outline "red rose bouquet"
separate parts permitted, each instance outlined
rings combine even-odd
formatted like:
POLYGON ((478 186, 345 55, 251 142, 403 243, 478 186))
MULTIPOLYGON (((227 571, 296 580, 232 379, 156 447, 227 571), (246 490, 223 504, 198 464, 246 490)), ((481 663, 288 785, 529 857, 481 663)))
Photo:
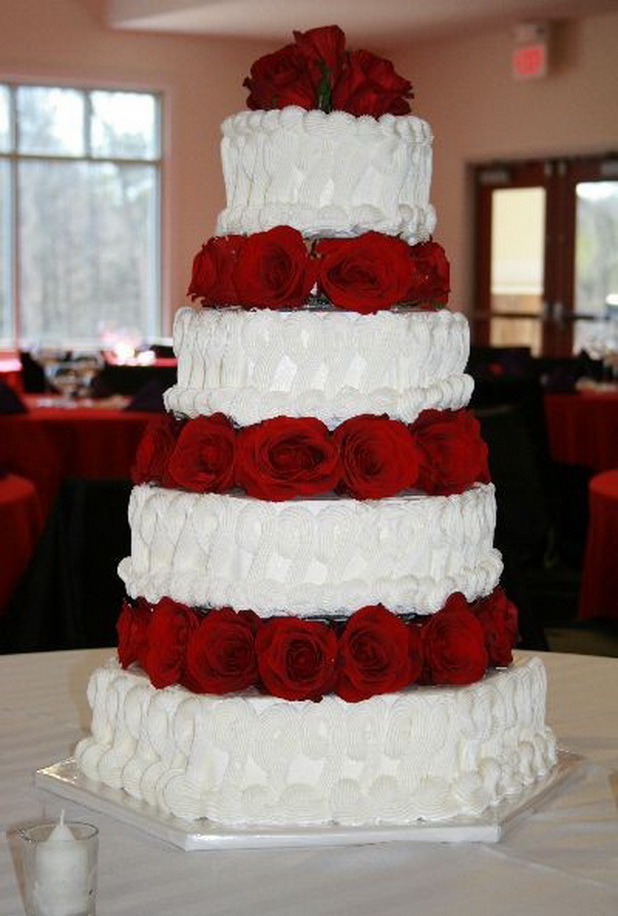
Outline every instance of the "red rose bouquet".
POLYGON ((413 97, 411 84, 395 72, 391 62, 362 50, 348 52, 345 47, 345 34, 337 25, 309 29, 306 33, 294 32, 294 43, 261 58, 252 65, 250 75, 242 84, 249 89, 248 108, 266 110, 294 105, 307 109, 317 109, 327 112, 337 109, 357 115, 370 115, 377 118, 384 114, 404 115, 410 112, 409 99, 413 97))

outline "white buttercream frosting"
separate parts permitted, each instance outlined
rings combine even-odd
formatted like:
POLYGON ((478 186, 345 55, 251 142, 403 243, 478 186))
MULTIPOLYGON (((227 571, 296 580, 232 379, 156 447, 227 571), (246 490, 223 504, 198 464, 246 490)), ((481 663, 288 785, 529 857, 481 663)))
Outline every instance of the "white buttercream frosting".
POLYGON ((288 701, 252 693, 229 696, 195 695, 178 686, 156 691, 139 669, 123 671, 115 660, 93 672, 87 693, 93 712, 91 735, 80 742, 76 750, 77 763, 87 777, 127 791, 132 797, 178 817, 240 826, 300 824, 408 824, 418 820, 439 821, 460 815, 475 816, 544 776, 557 760, 554 733, 545 725, 546 675, 540 659, 532 659, 504 671, 491 672, 483 681, 464 688, 415 688, 350 704, 331 694, 318 703, 288 701))
POLYGON ((502 567, 500 553, 492 547, 495 522, 495 497, 493 484, 478 484, 462 494, 447 496, 406 495, 378 500, 361 501, 345 498, 298 499, 274 504, 242 495, 196 494, 142 485, 134 488, 130 499, 131 555, 120 563, 119 572, 130 595, 154 602, 166 596, 188 605, 250 608, 261 616, 284 614, 308 616, 346 615, 367 604, 382 603, 394 612, 427 614, 439 611, 450 594, 459 591, 470 601, 490 593, 498 582, 502 567))
POLYGON ((435 227, 435 212, 429 201, 432 164, 432 133, 428 124, 414 116, 357 117, 342 111, 327 113, 290 106, 281 110, 240 112, 223 121, 221 151, 227 206, 218 217, 217 234, 249 233, 268 229, 278 225, 293 226, 307 236, 354 236, 370 230, 404 237, 412 243, 428 239, 435 227))
POLYGON ((279 415, 294 416, 316 416, 332 427, 348 418, 362 413, 385 414, 412 423, 424 408, 457 409, 467 405, 473 389, 472 379, 464 374, 469 352, 469 327, 464 315, 445 310, 436 312, 380 312, 369 315, 337 311, 245 311, 238 309, 215 310, 183 308, 176 313, 173 342, 178 359, 178 383, 165 394, 167 409, 189 417, 221 411, 243 426, 279 415))

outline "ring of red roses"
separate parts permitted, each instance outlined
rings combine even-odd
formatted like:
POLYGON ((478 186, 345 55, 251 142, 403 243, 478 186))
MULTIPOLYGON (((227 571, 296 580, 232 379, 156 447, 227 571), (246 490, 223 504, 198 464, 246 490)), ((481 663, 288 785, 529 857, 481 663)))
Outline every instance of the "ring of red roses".
POLYGON ((343 239, 327 238, 307 244, 299 231, 289 226, 279 226, 249 235, 233 235, 210 238, 194 258, 188 294, 193 300, 200 299, 203 305, 218 307, 232 306, 259 309, 294 309, 306 306, 314 289, 336 308, 368 314, 400 305, 424 305, 429 308, 447 304, 449 289, 449 265, 442 247, 431 240, 411 246, 400 238, 371 231, 356 237, 343 239))
POLYGON ((384 416, 362 415, 345 420, 333 432, 318 418, 276 417, 239 429, 222 413, 181 421, 168 414, 148 426, 138 448, 132 476, 135 484, 148 483, 202 493, 226 493, 238 487, 257 499, 277 501, 332 492, 358 499, 380 499, 414 489, 436 496, 462 492, 477 482, 490 481, 486 446, 481 437, 478 422, 471 412, 463 409, 455 411, 426 410, 410 425, 384 416))
POLYGON ((469 604, 461 593, 451 595, 441 610, 432 616, 404 618, 396 615, 380 604, 361 608, 344 621, 328 621, 290 617, 259 618, 253 611, 235 611, 229 607, 198 611, 165 597, 153 606, 139 598, 135 604, 125 601, 118 622, 118 658, 124 669, 137 662, 158 690, 178 683, 194 693, 222 695, 252 688, 288 700, 318 700, 330 692, 351 703, 379 694, 400 691, 412 685, 466 685, 480 680, 489 668, 509 666, 517 636, 517 611, 500 587, 487 596, 469 604))

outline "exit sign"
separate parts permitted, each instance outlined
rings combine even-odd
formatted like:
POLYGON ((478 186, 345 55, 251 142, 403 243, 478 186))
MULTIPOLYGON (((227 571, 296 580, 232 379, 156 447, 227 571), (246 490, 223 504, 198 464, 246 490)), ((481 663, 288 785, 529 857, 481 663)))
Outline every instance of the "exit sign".
POLYGON ((512 63, 513 67, 513 74, 516 79, 524 80, 544 77, 547 73, 547 45, 543 41, 531 44, 523 45, 516 47, 513 53, 512 63))
POLYGON ((526 80, 545 77, 548 72, 548 49, 551 30, 549 23, 544 22, 520 23, 514 30, 514 48, 512 56, 512 70, 514 78, 520 80, 526 80))

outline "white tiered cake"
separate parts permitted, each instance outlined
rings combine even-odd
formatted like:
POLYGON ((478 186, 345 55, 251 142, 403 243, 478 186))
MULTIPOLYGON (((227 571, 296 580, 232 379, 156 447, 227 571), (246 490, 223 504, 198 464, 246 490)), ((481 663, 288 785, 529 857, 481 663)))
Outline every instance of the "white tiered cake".
POLYGON ((473 384, 465 374, 469 332, 464 317, 441 308, 448 295, 448 263, 430 236, 436 220, 429 199, 431 168, 430 126, 407 113, 410 88, 387 63, 364 52, 346 52, 341 30, 330 27, 296 35, 294 44, 254 64, 249 107, 275 98, 275 109, 234 115, 225 122, 222 152, 228 205, 218 219, 218 232, 196 256, 189 293, 205 307, 178 311, 174 330, 179 382, 165 394, 169 415, 146 435, 139 451, 130 508, 132 551, 119 567, 128 595, 119 620, 119 657, 93 674, 88 691, 93 713, 91 734, 76 749, 77 764, 88 777, 183 819, 206 819, 225 825, 407 824, 478 815, 549 773, 556 760, 555 738, 545 723, 545 672, 539 660, 510 664, 516 631, 515 610, 499 587, 502 559, 493 546, 495 498, 476 421, 465 409, 473 384), (313 111, 309 87, 340 111, 313 111), (291 60, 296 81, 282 81, 291 60))

